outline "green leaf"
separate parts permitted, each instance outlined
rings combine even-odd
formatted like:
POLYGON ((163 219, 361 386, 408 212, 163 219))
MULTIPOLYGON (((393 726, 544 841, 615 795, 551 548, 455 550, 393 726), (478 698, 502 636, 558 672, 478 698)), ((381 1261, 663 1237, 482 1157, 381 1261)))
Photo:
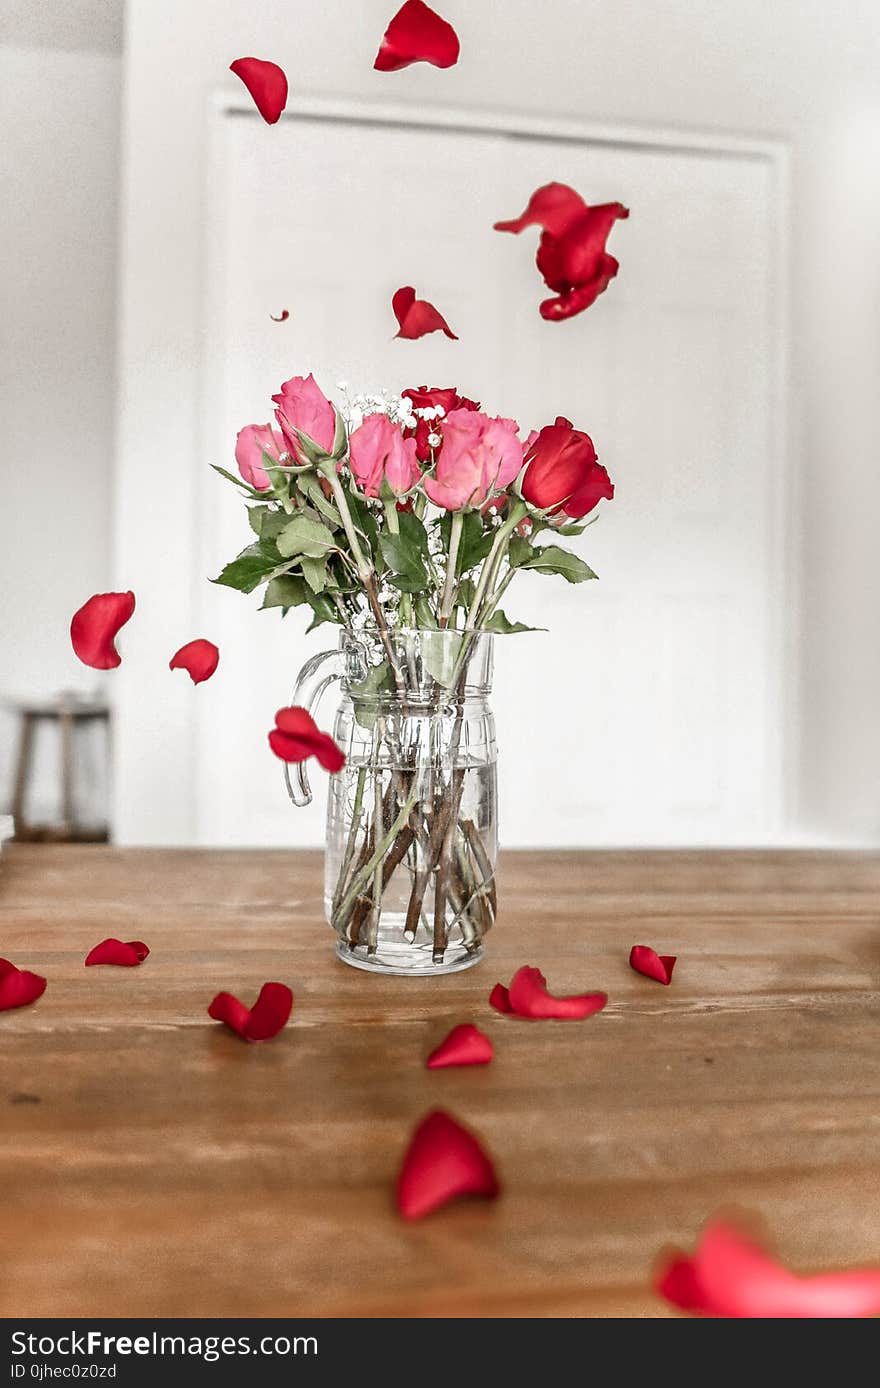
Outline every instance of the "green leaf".
POLYGON ((505 635, 548 629, 532 627, 518 622, 511 622, 501 609, 497 609, 483 626, 484 630, 499 634, 505 635))
POLYGON ((584 532, 588 525, 577 522, 572 522, 557 527, 553 527, 557 534, 568 537, 573 536, 578 536, 584 532))
POLYGON ((548 574, 561 574, 569 583, 577 583, 598 577, 584 561, 574 554, 558 546, 551 545, 546 547, 535 549, 531 558, 518 566, 522 568, 548 574))
POLYGON ((422 593, 415 598, 414 610, 416 622, 419 628, 426 629, 437 629, 438 624, 433 612, 427 599, 422 593))
POLYGON ((285 609, 301 605, 307 601, 306 585, 304 579, 298 575, 286 574, 269 580, 263 602, 260 610, 281 607, 285 609))
POLYGON ((269 551, 258 541, 246 549, 234 560, 227 564, 218 576, 211 581, 217 584, 230 587, 245 593, 251 593, 279 565, 278 554, 269 551))
POLYGON ((262 540, 272 540, 276 539, 281 530, 289 523, 290 517, 282 510, 263 505, 248 508, 248 516, 251 527, 262 540))
MULTIPOLYGON (((379 537, 382 555, 396 579, 404 580, 407 585, 402 591, 413 592, 424 591, 428 584, 428 575, 417 544, 406 539, 403 534, 396 535, 384 530, 379 537)), ((395 582, 395 586, 401 587, 400 583, 395 582)))
POLYGON ((299 488, 309 499, 314 507, 337 529, 341 527, 342 523, 340 514, 334 502, 325 496, 321 486, 320 479, 312 473, 301 475, 298 481, 299 488))
POLYGON ((307 629, 307 633, 324 623, 341 623, 341 616, 332 601, 324 594, 315 594, 306 590, 306 600, 313 612, 313 618, 307 629))
POLYGON ((350 690, 354 697, 361 700, 376 700, 382 692, 394 687, 394 681, 386 660, 370 668, 364 680, 350 686, 350 690))
POLYGON ((527 538, 515 534, 511 537, 507 553, 508 564, 513 568, 520 567, 529 561, 535 549, 527 538))
POLYGON ((459 654, 463 637, 462 633, 448 629, 441 631, 424 633, 421 643, 421 652, 424 665, 433 678, 445 689, 449 687, 459 654))
POLYGON ((255 499, 263 499, 264 493, 252 487, 241 479, 218 465, 210 464, 213 470, 239 488, 248 493, 249 496, 255 499))
POLYGON ((374 561, 380 558, 379 535, 375 517, 366 502, 352 492, 347 490, 346 497, 351 515, 356 528, 359 534, 365 541, 370 554, 374 561))
POLYGON ((402 593, 413 594, 423 593, 427 586, 427 577, 415 578, 399 574, 385 574, 385 579, 389 584, 402 593))
POLYGON ((456 599, 456 606, 461 606, 468 609, 472 606, 476 593, 476 586, 471 578, 462 580, 458 587, 456 599))
POLYGON ((412 512, 403 511, 398 513, 400 536, 407 544, 411 546, 422 556, 427 558, 429 551, 428 535, 422 520, 412 512))
POLYGON ((320 593, 327 587, 326 556, 319 558, 313 558, 303 555, 301 559, 301 567, 303 575, 313 593, 320 593))
POLYGON ((486 558, 492 547, 495 537, 495 530, 485 527, 482 515, 477 511, 468 511, 464 516, 456 567, 457 576, 472 570, 486 558))
POLYGON ((286 558, 303 555, 313 558, 320 558, 336 547, 333 534, 326 526, 303 515, 297 515, 284 526, 277 538, 277 545, 280 554, 286 558))

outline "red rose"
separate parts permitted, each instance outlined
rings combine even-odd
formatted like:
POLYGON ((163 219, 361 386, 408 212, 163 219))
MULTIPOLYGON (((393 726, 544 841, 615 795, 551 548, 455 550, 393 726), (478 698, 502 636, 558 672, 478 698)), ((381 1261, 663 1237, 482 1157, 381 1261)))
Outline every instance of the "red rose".
POLYGON ((594 444, 586 433, 574 429, 570 421, 558 416, 554 425, 544 426, 536 436, 526 454, 526 467, 522 484, 522 495, 527 502, 542 510, 561 511, 571 518, 582 518, 592 511, 601 499, 613 499, 614 488, 606 471, 598 462, 594 444))
MULTIPOLYGON (((459 395, 456 388, 421 387, 402 390, 401 395, 410 400, 414 410, 441 407, 447 415, 454 409, 480 410, 480 403, 459 395)), ((437 422, 419 419, 415 432, 417 458, 423 463, 430 460, 430 447, 427 441, 437 422)), ((439 447, 434 450, 436 458, 439 447)))

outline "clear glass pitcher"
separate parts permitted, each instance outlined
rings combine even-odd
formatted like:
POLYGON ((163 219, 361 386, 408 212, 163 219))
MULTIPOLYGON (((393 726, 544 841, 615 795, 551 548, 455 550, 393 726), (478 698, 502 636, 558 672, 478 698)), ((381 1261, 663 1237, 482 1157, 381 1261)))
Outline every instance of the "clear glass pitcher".
MULTIPOLYGON (((496 913, 497 798, 495 725, 488 703, 492 674, 493 637, 489 633, 407 629, 387 633, 342 631, 338 650, 314 657, 302 668, 292 701, 313 713, 323 692, 333 680, 341 681, 342 697, 332 735, 347 757, 344 770, 330 778, 325 859, 325 911, 338 937, 338 957, 357 967, 388 973, 423 975, 461 970, 477 962, 496 913)), ((284 770, 291 798, 300 806, 312 800, 305 762, 284 770)))

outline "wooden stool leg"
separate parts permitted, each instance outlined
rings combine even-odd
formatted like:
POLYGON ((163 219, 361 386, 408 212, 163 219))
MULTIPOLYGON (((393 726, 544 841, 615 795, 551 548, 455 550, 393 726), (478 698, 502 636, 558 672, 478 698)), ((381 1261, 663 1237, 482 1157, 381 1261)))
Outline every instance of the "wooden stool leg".
POLYGON ((74 768, 73 764, 74 752, 74 721, 69 713, 60 713, 62 800, 62 814, 64 829, 68 836, 73 836, 75 819, 74 814, 73 782, 74 768))
POLYGON ((32 714, 25 712, 22 716, 19 746, 12 805, 12 811, 16 835, 21 836, 26 832, 25 806, 33 744, 33 738, 35 718, 32 714))

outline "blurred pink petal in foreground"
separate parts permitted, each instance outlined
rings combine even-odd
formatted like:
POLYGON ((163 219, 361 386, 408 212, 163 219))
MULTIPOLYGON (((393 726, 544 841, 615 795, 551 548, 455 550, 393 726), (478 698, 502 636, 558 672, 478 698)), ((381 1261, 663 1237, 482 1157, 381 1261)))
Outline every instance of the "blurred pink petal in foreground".
POLYGON ((458 37, 452 26, 421 0, 407 0, 388 25, 374 63, 374 69, 381 71, 396 71, 417 62, 427 62, 441 69, 453 66, 458 60, 460 48, 458 37))
POLYGON ((859 1318, 880 1316, 880 1268, 820 1274, 802 1277, 795 1275, 762 1250, 752 1239, 731 1225, 719 1220, 708 1225, 691 1256, 677 1251, 665 1257, 653 1280, 658 1293, 676 1307, 696 1314, 719 1318, 859 1318))
POLYGON ((500 1193, 500 1186, 491 1160, 474 1135, 443 1110, 433 1110, 418 1124, 407 1149, 397 1183, 397 1202, 400 1213, 407 1219, 419 1219, 457 1197, 471 1195, 494 1199, 500 1193))

